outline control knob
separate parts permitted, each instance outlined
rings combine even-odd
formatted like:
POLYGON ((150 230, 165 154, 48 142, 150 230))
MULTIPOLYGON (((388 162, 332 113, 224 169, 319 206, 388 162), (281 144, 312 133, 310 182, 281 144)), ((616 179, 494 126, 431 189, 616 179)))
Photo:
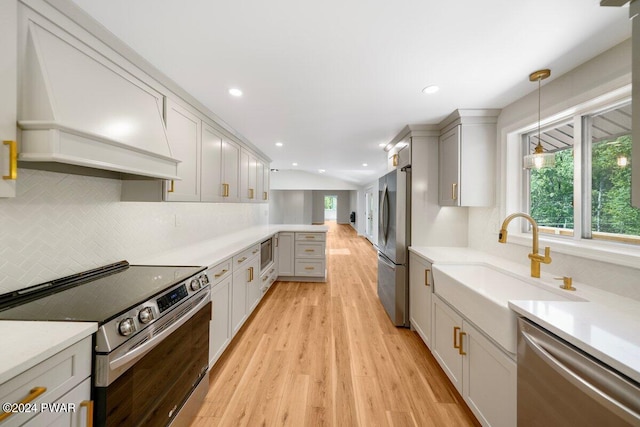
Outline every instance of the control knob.
POLYGON ((191 280, 190 284, 191 290, 195 291, 199 289, 201 286, 200 281, 196 278, 195 278, 191 280))
POLYGON ((206 274, 202 274, 199 278, 202 284, 202 286, 208 285, 210 283, 207 275, 206 274))
POLYGON ((154 318, 152 308, 150 307, 145 307, 138 313, 138 317, 139 321, 143 324, 146 324, 150 322, 154 318))
POLYGON ((132 318, 127 318, 119 322, 118 329, 119 333, 124 336, 128 336, 132 334, 135 330, 135 326, 134 321, 132 318))

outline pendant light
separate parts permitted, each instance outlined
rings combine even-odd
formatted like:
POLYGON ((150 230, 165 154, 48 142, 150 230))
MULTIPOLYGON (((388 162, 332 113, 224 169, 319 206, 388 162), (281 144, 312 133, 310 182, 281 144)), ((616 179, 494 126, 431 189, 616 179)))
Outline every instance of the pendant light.
POLYGON ((533 168, 538 169, 546 167, 553 167, 555 164, 555 154, 551 153, 545 152, 541 144, 541 134, 540 130, 541 114, 541 81, 549 77, 551 73, 549 69, 544 69, 530 73, 529 80, 533 82, 538 81, 538 143, 532 154, 525 155, 523 164, 525 169, 531 169, 533 168))

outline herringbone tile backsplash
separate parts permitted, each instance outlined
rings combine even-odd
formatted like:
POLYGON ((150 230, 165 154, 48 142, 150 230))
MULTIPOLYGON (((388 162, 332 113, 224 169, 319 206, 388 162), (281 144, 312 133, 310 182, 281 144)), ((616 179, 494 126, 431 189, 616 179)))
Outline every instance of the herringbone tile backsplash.
POLYGON ((268 206, 264 204, 172 203, 148 203, 120 202, 121 180, 110 179, 19 169, 18 197, 10 199, 0 199, 0 294, 125 259, 131 259, 232 232, 268 221, 268 206))

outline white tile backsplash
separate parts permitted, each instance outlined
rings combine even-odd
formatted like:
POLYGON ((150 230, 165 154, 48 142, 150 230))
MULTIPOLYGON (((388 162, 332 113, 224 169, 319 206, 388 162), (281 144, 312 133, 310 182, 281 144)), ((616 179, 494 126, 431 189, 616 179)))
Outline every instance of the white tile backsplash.
MULTIPOLYGON (((559 276, 571 276, 575 281, 590 285, 609 292, 635 299, 640 301, 640 264, 637 269, 589 259, 555 252, 551 243, 551 251, 552 263, 548 265, 541 265, 542 270, 559 276)), ((528 255, 532 248, 514 244, 498 244, 498 232, 503 219, 499 217, 498 208, 469 208, 469 247, 483 251, 525 265, 529 265, 528 255)))
POLYGON ((19 169, 18 194, 16 198, 0 200, 0 294, 121 260, 159 252, 175 247, 233 232, 256 225, 268 223, 268 204, 212 203, 152 203, 120 202, 121 180, 91 177, 23 169, 19 169))

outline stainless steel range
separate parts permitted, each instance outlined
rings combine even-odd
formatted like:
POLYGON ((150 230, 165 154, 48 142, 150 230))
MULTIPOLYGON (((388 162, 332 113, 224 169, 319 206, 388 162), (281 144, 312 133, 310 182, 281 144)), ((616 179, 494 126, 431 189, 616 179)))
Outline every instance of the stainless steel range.
POLYGON ((203 267, 149 266, 132 266, 124 261, 89 271, 0 296, 0 319, 16 320, 89 321, 100 323, 95 338, 95 347, 92 398, 94 402, 94 426, 180 426, 189 424, 205 397, 208 387, 208 352, 209 322, 211 318, 210 285, 203 267))

